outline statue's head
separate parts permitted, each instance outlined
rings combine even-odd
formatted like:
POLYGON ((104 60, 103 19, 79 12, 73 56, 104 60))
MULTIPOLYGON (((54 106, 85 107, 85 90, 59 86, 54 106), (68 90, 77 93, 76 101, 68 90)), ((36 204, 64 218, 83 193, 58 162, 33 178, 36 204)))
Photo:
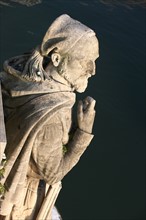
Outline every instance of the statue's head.
POLYGON ((73 19, 67 15, 62 15, 55 20, 49 28, 45 36, 41 45, 41 54, 45 57, 50 56, 51 60, 51 64, 46 67, 46 71, 52 69, 52 65, 61 76, 78 92, 82 92, 87 88, 88 78, 95 74, 95 61, 99 55, 99 50, 98 41, 95 35, 95 32, 86 26, 79 22, 73 19))
POLYGON ((95 74, 95 60, 99 57, 99 52, 98 41, 95 35, 95 32, 86 26, 67 15, 60 15, 51 25, 47 31, 40 46, 39 46, 32 52, 28 54, 16 57, 10 59, 4 63, 4 71, 8 72, 22 80, 26 81, 38 82, 42 82, 46 80, 52 76, 57 72, 62 78, 72 89, 82 93, 86 89, 88 81, 88 78, 95 74))

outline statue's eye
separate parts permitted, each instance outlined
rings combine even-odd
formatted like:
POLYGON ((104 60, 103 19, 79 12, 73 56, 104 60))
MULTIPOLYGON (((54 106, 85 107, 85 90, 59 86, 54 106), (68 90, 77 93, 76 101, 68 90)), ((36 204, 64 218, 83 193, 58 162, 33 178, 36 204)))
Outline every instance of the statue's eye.
POLYGON ((94 65, 92 61, 91 60, 87 62, 87 67, 91 69, 93 69, 94 65))

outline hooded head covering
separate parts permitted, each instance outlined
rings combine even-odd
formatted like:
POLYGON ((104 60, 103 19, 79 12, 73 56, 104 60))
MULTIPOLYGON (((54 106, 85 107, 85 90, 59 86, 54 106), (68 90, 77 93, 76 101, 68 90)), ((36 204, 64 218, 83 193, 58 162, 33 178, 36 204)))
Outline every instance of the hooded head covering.
POLYGON ((98 53, 98 41, 95 35, 95 32, 89 28, 78 21, 65 14, 63 14, 56 19, 51 25, 47 31, 40 46, 37 47, 33 52, 12 58, 4 62, 4 70, 14 76, 19 77, 22 81, 40 82, 44 81, 49 78, 48 74, 46 72, 43 67, 44 61, 44 56, 48 56, 49 53, 53 51, 58 52, 64 54, 68 53, 71 50, 75 50, 75 52, 81 52, 89 54, 89 49, 91 53, 98 53), (96 48, 96 50, 93 49, 96 48))
POLYGON ((87 41, 92 41, 88 39, 92 38, 91 37, 95 36, 95 32, 89 28, 78 21, 65 14, 59 16, 51 25, 47 31, 43 39, 41 46, 41 54, 44 56, 48 55, 53 49, 54 49, 61 52, 66 53, 72 48, 76 45, 77 42, 82 42, 83 39, 87 41))

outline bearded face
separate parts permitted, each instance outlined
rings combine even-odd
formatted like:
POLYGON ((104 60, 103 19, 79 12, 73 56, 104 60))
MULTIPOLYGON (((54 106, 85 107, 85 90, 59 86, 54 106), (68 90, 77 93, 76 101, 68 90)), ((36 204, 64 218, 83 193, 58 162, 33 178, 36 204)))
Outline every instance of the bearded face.
POLYGON ((74 89, 75 90, 80 93, 84 92, 87 87, 88 83, 88 79, 92 76, 95 75, 95 61, 99 56, 99 50, 97 38, 93 37, 90 40, 90 42, 86 42, 86 47, 84 43, 85 42, 80 42, 77 44, 75 46, 71 51, 69 51, 68 55, 60 61, 60 63, 57 68, 58 73, 63 77, 64 77, 66 81, 70 83, 70 84, 74 89))

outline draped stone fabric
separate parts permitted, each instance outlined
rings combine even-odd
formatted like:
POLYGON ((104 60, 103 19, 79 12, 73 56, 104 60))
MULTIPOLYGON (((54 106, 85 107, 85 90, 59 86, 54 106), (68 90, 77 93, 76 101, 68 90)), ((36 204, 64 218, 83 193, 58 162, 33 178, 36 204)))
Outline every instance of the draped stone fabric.
MULTIPOLYGON (((5 177, 2 181, 2 183, 6 181, 6 185, 8 189, 5 195, 6 207, 6 211, 9 212, 9 202, 12 205, 19 201, 20 193, 26 179, 27 170, 34 141, 36 137, 38 132, 43 126, 52 117, 57 113, 61 107, 67 107, 71 108, 74 102, 74 95, 69 93, 69 94, 60 93, 59 97, 55 95, 47 94, 36 97, 22 105, 15 107, 14 112, 12 112, 8 119, 6 123, 7 144, 6 148, 7 164, 5 170, 5 177)), ((0 210, 4 210, 4 205, 2 205, 0 210)), ((55 147, 54 152, 55 154, 55 147)))
MULTIPOLYGON (((5 170, 5 176, 1 183, 5 183, 7 190, 5 194, 5 198, 1 204, 1 215, 9 215, 14 208, 19 207, 25 199, 24 190, 24 186, 30 182, 31 176, 29 169, 30 160, 32 162, 32 166, 36 173, 35 178, 38 179, 43 179, 50 185, 60 181, 78 161, 81 155, 89 144, 93 136, 77 129, 72 140, 68 143, 69 138, 68 135, 70 131, 72 106, 74 105, 75 99, 75 94, 70 91, 55 92, 42 94, 41 95, 38 89, 38 94, 28 95, 28 91, 26 89, 26 96, 23 92, 21 97, 21 84, 19 81, 20 94, 17 87, 16 94, 14 93, 15 88, 14 86, 12 94, 15 96, 11 96, 11 86, 9 87, 8 79, 7 74, 3 72, 1 75, 1 79, 3 87, 4 101, 4 106, 6 117, 6 124, 7 144, 6 148, 7 164, 5 170), (44 149, 42 152, 40 145, 39 152, 35 153, 35 149, 39 147, 38 140, 43 142, 44 149), (63 144, 67 144, 68 148, 68 152, 63 156, 63 144), (53 134, 52 138, 43 138, 51 132, 53 134), (68 116, 68 126, 66 123, 66 118, 62 117, 62 115, 68 116), (51 163, 47 162, 49 157, 51 158, 51 163), (60 129, 55 129, 58 123, 60 129), (40 132, 43 134, 41 139, 37 138, 41 136, 40 132), (41 160, 40 154, 45 157, 41 160), (49 125, 54 123, 54 127, 49 125), (42 160, 43 162, 43 166, 41 166, 42 160), (24 195, 24 197, 20 197, 20 195, 24 195), (48 125, 48 130, 45 129, 48 125), (54 167, 51 164, 53 161, 54 167), (57 145, 54 145, 56 141, 57 145), (48 153, 46 158, 46 152, 48 153)), ((37 180, 35 188, 39 185, 37 180)), ((62 86, 62 91, 67 87, 62 86)), ((10 76, 11 80, 15 77, 10 76)))
POLYGON ((65 54, 71 50, 75 48, 77 50, 78 47, 84 43, 86 43, 86 48, 91 47, 91 42, 90 38, 95 36, 95 32, 91 29, 85 25, 78 21, 72 18, 66 14, 59 16, 51 25, 47 31, 43 39, 41 46, 41 53, 44 57, 44 55, 48 55, 54 48, 55 50, 65 54))
MULTIPOLYGON (((4 63, 4 71, 0 73, 0 78, 2 86, 7 141, 6 150, 6 155, 7 161, 5 169, 4 177, 1 182, 7 188, 3 199, 1 203, 0 215, 5 216, 5 220, 31 220, 44 218, 45 219, 50 216, 50 212, 61 187, 60 182, 63 178, 77 163, 91 141, 93 137, 91 133, 95 115, 94 107, 95 101, 91 97, 82 104, 77 116, 78 119, 78 127, 73 130, 72 113, 72 109, 75 102, 74 83, 66 80, 70 78, 61 76, 56 65, 55 66, 52 59, 45 70, 45 59, 50 52, 56 51, 62 53, 67 53, 72 51, 76 56, 70 60, 67 66, 70 71, 66 72, 72 79, 76 74, 75 82, 80 81, 81 85, 87 85, 87 81, 90 76, 95 73, 94 63, 98 55, 98 42, 94 32, 89 28, 67 15, 62 15, 54 21, 48 30, 42 42, 42 44, 32 51, 23 55, 11 58, 4 63), (78 68, 74 68, 72 63, 75 58, 76 62, 82 49, 82 65, 78 62, 78 68), (90 62, 91 65, 87 65, 86 61, 87 57, 90 62), (83 121, 79 116, 85 116, 83 121), (93 49, 90 48, 92 42, 93 49), (73 67, 69 69, 69 65, 73 67)), ((48 58, 51 59, 51 53, 48 58)))

